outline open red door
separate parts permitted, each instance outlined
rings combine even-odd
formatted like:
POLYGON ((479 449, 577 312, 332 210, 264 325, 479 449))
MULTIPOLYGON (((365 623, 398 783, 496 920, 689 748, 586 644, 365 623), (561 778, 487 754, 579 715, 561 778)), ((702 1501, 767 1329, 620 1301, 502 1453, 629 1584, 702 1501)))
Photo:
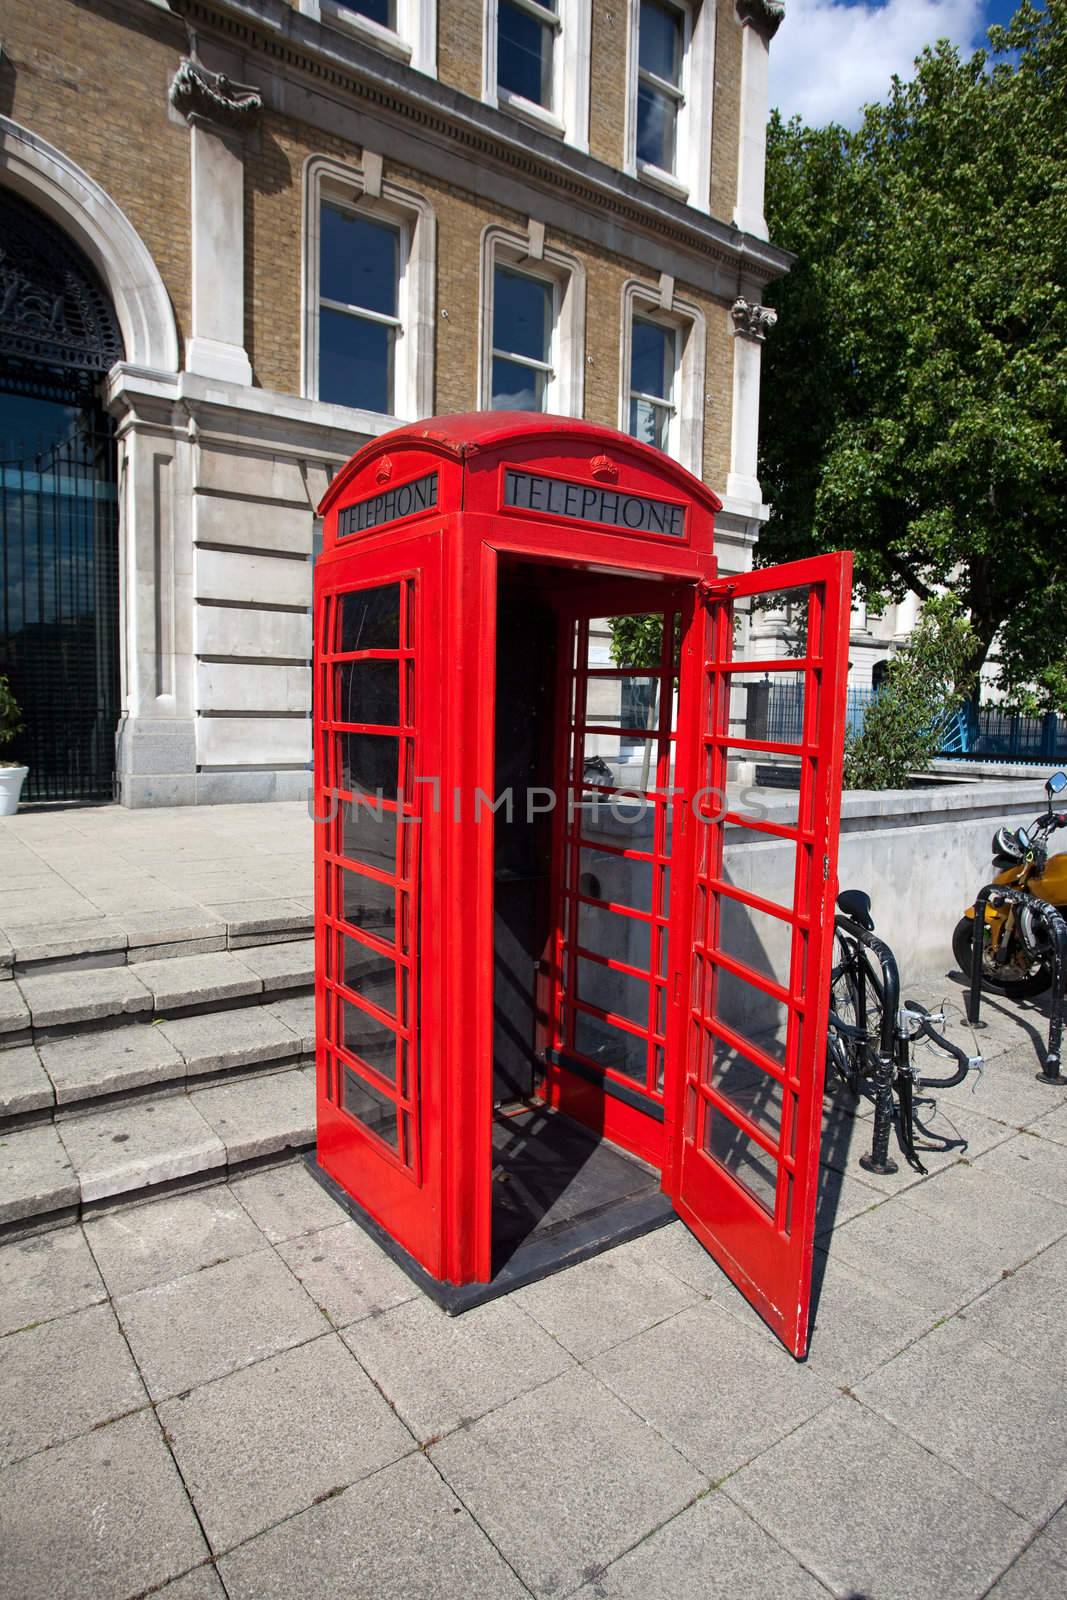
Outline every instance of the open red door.
POLYGON ((676 864, 693 889, 675 896, 670 939, 675 955, 676 1084, 670 1188, 680 1216, 795 1355, 804 1356, 807 1346, 838 842, 852 556, 840 553, 704 584, 683 655, 678 744, 684 791, 678 801, 676 864))

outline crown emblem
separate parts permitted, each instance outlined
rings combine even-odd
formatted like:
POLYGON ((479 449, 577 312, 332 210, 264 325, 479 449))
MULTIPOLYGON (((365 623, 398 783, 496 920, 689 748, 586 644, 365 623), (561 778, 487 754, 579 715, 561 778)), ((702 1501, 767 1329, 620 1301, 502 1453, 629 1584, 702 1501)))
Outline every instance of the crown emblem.
POLYGON ((391 478, 393 471, 393 464, 391 460, 388 456, 383 456, 377 464, 375 475, 377 483, 385 483, 391 478))
POLYGON ((605 481, 616 482, 619 474, 619 466, 605 454, 601 454, 592 458, 590 462, 590 468, 594 477, 605 481))

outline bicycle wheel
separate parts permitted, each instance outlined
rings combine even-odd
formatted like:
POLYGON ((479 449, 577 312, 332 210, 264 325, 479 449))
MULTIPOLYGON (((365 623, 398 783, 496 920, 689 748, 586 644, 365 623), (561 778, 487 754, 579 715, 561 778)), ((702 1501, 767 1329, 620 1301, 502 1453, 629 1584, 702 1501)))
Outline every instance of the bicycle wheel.
POLYGON ((856 1099, 860 1096, 862 1084, 872 1076, 877 1064, 883 1012, 882 986, 863 949, 857 942, 837 931, 836 938, 838 960, 832 972, 830 1006, 832 1012, 842 1025, 840 1029, 831 1024, 828 1061, 856 1099))

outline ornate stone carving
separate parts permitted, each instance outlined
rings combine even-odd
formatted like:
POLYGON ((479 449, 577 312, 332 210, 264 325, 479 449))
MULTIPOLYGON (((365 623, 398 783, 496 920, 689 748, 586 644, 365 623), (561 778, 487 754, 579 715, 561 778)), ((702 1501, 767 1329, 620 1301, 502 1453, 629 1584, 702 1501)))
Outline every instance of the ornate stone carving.
POLYGON ((213 73, 184 57, 170 85, 169 98, 171 103, 188 122, 196 121, 244 133, 256 125, 262 109, 262 96, 254 86, 237 83, 222 74, 213 73))
POLYGON ((773 38, 785 16, 785 0, 736 0, 738 14, 742 23, 748 23, 754 26, 768 41, 773 38))
POLYGON ((735 335, 757 342, 763 342, 767 334, 777 322, 777 312, 772 308, 751 302, 742 297, 737 297, 731 308, 735 335))

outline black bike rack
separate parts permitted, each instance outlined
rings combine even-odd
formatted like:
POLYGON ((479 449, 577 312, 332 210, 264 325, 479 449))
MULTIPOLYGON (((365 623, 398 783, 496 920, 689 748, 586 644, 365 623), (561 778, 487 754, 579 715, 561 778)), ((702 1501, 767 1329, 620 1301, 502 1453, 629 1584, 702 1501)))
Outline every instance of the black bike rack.
POLYGON ((997 904, 1031 905, 1045 918, 1052 940, 1052 992, 1048 1042, 1044 1069, 1036 1074, 1037 1081, 1052 1085, 1067 1085, 1067 1077, 1060 1072, 1064 1000, 1064 979, 1067 972, 1067 924, 1057 908, 1020 889, 988 884, 980 890, 974 903, 974 930, 972 934, 970 983, 967 999, 968 1018, 973 1028, 979 1028, 983 969, 985 917, 986 906, 993 897, 997 904))
POLYGON ((897 1163, 889 1157, 889 1141, 894 1118, 893 1087, 896 1070, 896 1032, 900 1001, 900 979, 896 960, 890 948, 868 929, 845 915, 837 914, 834 926, 865 946, 877 959, 881 968, 883 994, 877 1070, 873 1077, 874 1129, 870 1154, 859 1156, 859 1166, 878 1175, 890 1175, 899 1171, 897 1163))

